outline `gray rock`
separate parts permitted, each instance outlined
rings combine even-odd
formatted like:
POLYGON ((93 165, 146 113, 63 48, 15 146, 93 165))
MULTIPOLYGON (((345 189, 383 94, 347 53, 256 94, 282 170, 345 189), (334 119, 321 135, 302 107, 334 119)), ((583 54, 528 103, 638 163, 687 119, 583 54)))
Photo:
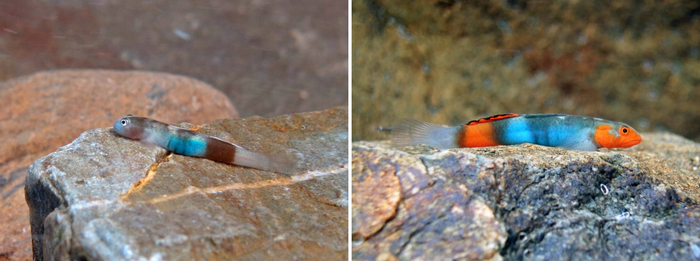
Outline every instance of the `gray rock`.
POLYGON ((267 119, 259 117, 219 120, 198 129, 204 134, 217 136, 253 151, 268 153, 293 153, 300 159, 296 175, 287 175, 214 162, 204 159, 170 154, 162 148, 119 137, 110 129, 96 129, 85 132, 73 142, 38 160, 30 167, 25 189, 32 220, 32 231, 45 231, 32 237, 43 238, 41 247, 33 251, 43 251, 43 259, 138 260, 248 259, 252 260, 301 259, 317 258, 327 260, 347 260, 347 139, 347 108, 336 108, 327 111, 296 114, 267 119), (43 230, 34 228, 38 224, 43 224, 43 230))
POLYGON ((644 134, 642 144, 627 150, 603 150, 596 152, 573 151, 527 144, 516 146, 439 150, 425 145, 391 149, 386 142, 357 142, 353 144, 352 166, 353 206, 353 257, 360 260, 389 259, 412 260, 416 259, 527 260, 691 260, 698 258, 700 240, 700 169, 700 145, 676 135, 662 133, 644 134), (395 195, 370 201, 369 191, 374 195, 395 195))

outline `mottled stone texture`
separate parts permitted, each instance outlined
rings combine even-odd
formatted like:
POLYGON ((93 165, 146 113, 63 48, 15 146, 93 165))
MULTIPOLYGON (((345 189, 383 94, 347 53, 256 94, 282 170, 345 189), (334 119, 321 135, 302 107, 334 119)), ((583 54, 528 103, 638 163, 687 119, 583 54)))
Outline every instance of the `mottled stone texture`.
POLYGON ((416 146, 390 149, 387 142, 358 142, 353 145, 352 185, 353 189, 353 258, 359 260, 449 260, 454 259, 491 260, 698 260, 700 256, 700 145, 676 135, 664 133, 643 134, 644 141, 638 146, 625 150, 603 150, 596 152, 573 151, 527 144, 516 146, 440 150, 425 146, 416 146))
POLYGON ((85 130, 108 127, 121 116, 129 113, 156 118, 168 122, 190 121, 196 125, 223 118, 234 118, 238 116, 236 110, 224 95, 203 82, 187 77, 161 73, 126 71, 86 70, 66 70, 42 72, 0 83, 0 160, 0 235, 0 260, 6 257, 11 260, 28 260, 32 258, 31 235, 28 210, 23 190, 28 166, 41 157, 72 141, 85 130))
POLYGON ((291 176, 168 153, 165 149, 120 137, 110 129, 96 129, 85 132, 73 142, 38 160, 30 167, 25 190, 32 213, 32 228, 43 226, 45 232, 35 234, 35 249, 43 259, 152 260, 229 260, 233 259, 248 260, 347 260, 348 195, 347 166, 348 118, 347 108, 335 108, 326 111, 285 115, 270 119, 258 117, 218 120, 210 124, 193 128, 205 134, 219 137, 253 151, 274 154, 294 154, 298 159, 298 169, 291 176))
POLYGON ((624 122, 643 132, 670 131, 700 143, 700 90, 700 29, 700 2, 683 0, 645 1, 623 1, 612 4, 607 0, 565 1, 500 0, 492 1, 456 1, 352 0, 352 137, 354 141, 383 139, 385 134, 375 131, 377 126, 393 126, 397 119, 406 118, 448 125, 460 125, 472 120, 503 113, 561 113, 591 116, 624 122))

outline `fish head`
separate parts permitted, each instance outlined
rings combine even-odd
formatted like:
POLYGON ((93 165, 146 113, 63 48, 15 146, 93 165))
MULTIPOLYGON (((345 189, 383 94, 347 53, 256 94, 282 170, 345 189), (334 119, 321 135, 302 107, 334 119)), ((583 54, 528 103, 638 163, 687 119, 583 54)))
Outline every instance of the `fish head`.
POLYGON ((145 125, 144 127, 144 122, 141 117, 137 117, 129 115, 121 118, 114 123, 113 127, 115 132, 120 135, 132 139, 136 139, 138 140, 143 138, 142 136, 144 131, 145 125))
POLYGON ((628 148, 636 145, 640 143, 642 139, 638 132, 627 124, 616 122, 604 122, 596 127, 595 134, 595 139, 597 143, 606 148, 628 148))

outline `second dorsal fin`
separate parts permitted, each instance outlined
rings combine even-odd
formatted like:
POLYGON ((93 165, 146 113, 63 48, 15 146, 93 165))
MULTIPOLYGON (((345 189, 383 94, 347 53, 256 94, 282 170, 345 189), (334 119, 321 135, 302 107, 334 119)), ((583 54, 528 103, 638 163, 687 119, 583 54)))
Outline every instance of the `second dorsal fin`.
POLYGON ((510 113, 508 114, 500 114, 487 117, 475 120, 470 121, 463 125, 472 125, 489 122, 495 121, 503 119, 515 117, 519 116, 519 114, 510 113))

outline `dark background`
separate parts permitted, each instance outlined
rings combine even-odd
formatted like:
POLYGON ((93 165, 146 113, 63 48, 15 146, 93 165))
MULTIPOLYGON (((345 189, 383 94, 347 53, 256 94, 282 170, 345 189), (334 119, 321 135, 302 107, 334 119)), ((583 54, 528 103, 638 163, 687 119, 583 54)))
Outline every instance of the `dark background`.
POLYGON ((700 22, 700 1, 533 1, 511 0, 477 1, 423 1, 360 0, 352 2, 352 97, 352 140, 386 139, 386 135, 375 130, 377 126, 390 126, 403 117, 443 124, 458 125, 485 116, 504 113, 562 113, 592 116, 628 123, 639 131, 669 131, 700 142, 700 22))
POLYGON ((78 1, 2 0, 0 4, 0 81, 49 69, 87 69, 91 68, 158 71, 189 76, 207 82, 227 95, 242 117, 257 115, 268 117, 288 113, 319 110, 348 103, 347 79, 348 61, 348 18, 347 1, 255 1, 194 0, 178 1, 156 0, 104 0, 78 1))

